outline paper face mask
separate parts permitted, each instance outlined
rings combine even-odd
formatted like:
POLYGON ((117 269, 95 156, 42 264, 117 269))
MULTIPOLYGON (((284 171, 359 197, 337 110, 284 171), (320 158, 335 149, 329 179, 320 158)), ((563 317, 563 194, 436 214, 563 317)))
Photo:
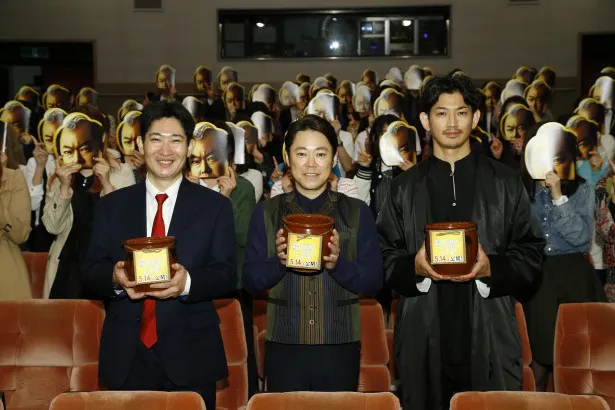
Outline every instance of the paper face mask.
POLYGON ((408 90, 419 90, 420 87, 425 77, 425 74, 422 68, 417 65, 412 65, 406 72, 404 76, 404 81, 408 90))
POLYGON ((527 89, 527 84, 522 82, 518 80, 509 80, 506 85, 501 94, 500 100, 502 104, 509 98, 513 96, 519 96, 523 97, 526 87, 527 89))
POLYGON ((615 103, 615 80, 607 76, 602 76, 596 80, 595 84, 590 90, 590 97, 600 102, 604 105, 606 110, 605 117, 605 133, 609 134, 613 123, 613 110, 615 103))
POLYGON ((193 82, 195 86, 196 91, 203 94, 207 93, 212 85, 212 80, 213 76, 212 71, 208 68, 201 65, 196 68, 193 74, 193 82))
POLYGON ((539 128, 537 134, 529 140, 525 152, 525 161, 527 169, 531 177, 535 180, 544 180, 547 173, 553 171, 563 180, 572 180, 575 178, 576 147, 577 142, 574 132, 558 123, 551 122, 543 125, 539 128))
POLYGON ((21 145, 19 141, 19 130, 10 123, 0 120, 0 152, 4 154, 8 152, 13 152, 12 147, 17 149, 21 151, 21 145))
POLYGON ((226 89, 222 95, 224 104, 226 109, 231 116, 231 117, 236 114, 237 110, 244 109, 245 100, 244 97, 244 88, 240 85, 234 82, 227 85, 226 89))
POLYGON ((403 111, 403 94, 393 89, 388 88, 384 90, 381 94, 376 100, 374 106, 374 113, 376 117, 383 115, 389 114, 397 116, 399 118, 401 118, 403 111))
POLYGON ((556 74, 555 72, 551 67, 547 66, 543 66, 538 72, 538 73, 535 78, 535 79, 544 81, 545 82, 552 88, 554 87, 556 78, 556 74))
POLYGON ((321 90, 326 89, 330 90, 331 89, 331 85, 329 81, 325 78, 323 77, 318 77, 311 86, 310 89, 310 94, 311 98, 314 98, 317 93, 321 90))
POLYGON ((389 167, 398 166, 407 161, 416 164, 416 143, 417 131, 415 127, 411 126, 404 121, 395 121, 388 126, 386 132, 379 138, 379 149, 382 162, 389 167))
POLYGON ((100 157, 103 142, 102 138, 104 131, 100 122, 92 119, 84 114, 76 112, 66 116, 61 127, 54 133, 54 148, 56 156, 59 160, 59 165, 80 164, 83 169, 91 169, 95 164, 94 158, 100 157))
POLYGON ((19 132, 21 134, 27 133, 29 129, 31 115, 31 111, 21 103, 13 100, 6 103, 0 111, 0 120, 12 124, 19 132))
POLYGON ((55 157, 55 153, 53 141, 54 139, 54 135, 57 130, 62 124, 67 114, 66 112, 59 108, 52 108, 44 113, 43 117, 39 123, 37 129, 39 142, 43 143, 46 152, 55 157))
POLYGON ((71 95, 69 90, 59 85, 56 84, 49 86, 46 92, 42 97, 43 103, 43 107, 47 110, 51 108, 60 108, 68 112, 71 107, 71 95))
POLYGON ((157 70, 155 80, 156 78, 156 87, 161 90, 170 91, 176 84, 176 70, 169 65, 163 65, 157 70))
POLYGON ((257 148, 257 144, 259 143, 258 136, 258 129, 249 121, 239 121, 236 125, 244 130, 246 152, 254 155, 254 152, 257 148))
POLYGON ((267 106, 269 110, 272 110, 277 98, 277 94, 275 90, 271 85, 267 84, 260 84, 254 93, 252 97, 252 102, 262 102, 267 106))
POLYGON ((294 106, 298 102, 300 98, 299 89, 299 85, 289 81, 285 81, 279 91, 279 96, 280 102, 282 106, 287 107, 294 106))
POLYGON ((356 85, 348 80, 344 80, 340 85, 337 90, 337 95, 339 99, 342 104, 352 105, 353 100, 356 90, 356 85))
POLYGON ((234 152, 234 164, 239 165, 245 164, 246 160, 246 140, 245 136, 246 132, 242 127, 235 124, 231 122, 225 122, 230 129, 233 134, 235 151, 234 152))
POLYGON ((363 83, 370 88, 370 89, 375 90, 379 82, 378 77, 378 75, 376 71, 372 69, 366 69, 362 74, 361 78, 361 82, 363 83))
POLYGON ((92 88, 88 87, 83 87, 79 92, 77 96, 77 106, 89 104, 96 106, 98 106, 98 92, 92 88))
POLYGON ((203 102, 192 96, 187 96, 182 102, 182 104, 190 113, 196 124, 197 123, 202 122, 204 118, 203 117, 203 102))
POLYGON ((189 170, 190 176, 202 179, 216 179, 222 176, 229 176, 228 147, 228 136, 227 132, 208 122, 201 122, 195 126, 192 148, 189 154, 189 170))
POLYGON ((141 111, 129 111, 124 117, 123 121, 118 125, 116 133, 117 145, 123 155, 127 157, 132 155, 137 148, 137 138, 141 135, 140 126, 140 121, 141 111))
POLYGON ((218 87, 221 92, 224 92, 229 84, 238 82, 238 74, 231 66, 227 66, 222 68, 222 69, 218 75, 217 78, 218 87))
POLYGON ((22 86, 18 92, 15 96, 15 100, 28 103, 31 107, 35 107, 40 105, 39 101, 40 95, 38 91, 33 88, 29 86, 22 86))
POLYGON ((316 115, 329 121, 332 122, 336 120, 340 105, 339 98, 329 90, 322 90, 311 100, 306 109, 306 114, 316 115))
POLYGON ((265 144, 273 139, 273 125, 272 118, 262 112, 258 111, 251 115, 251 121, 258 130, 258 139, 261 146, 264 146, 265 144))
POLYGON ((536 123, 532 112, 524 106, 520 104, 515 104, 509 108, 507 113, 502 116, 500 123, 500 137, 512 144, 514 149, 517 154, 521 154, 522 148, 529 129, 536 123))
POLYGON ((401 70, 397 67, 392 67, 389 71, 385 77, 385 79, 391 81, 395 83, 399 86, 404 82, 404 77, 401 70))
POLYGON ((534 78, 536 74, 535 70, 532 69, 526 66, 521 66, 523 67, 518 68, 513 78, 517 80, 527 84, 531 84, 534 80, 534 78))
POLYGON ((353 98, 353 104, 354 110, 360 113, 368 113, 372 110, 370 104, 373 92, 371 88, 362 83, 358 83, 356 89, 355 94, 353 98))
POLYGON ((566 124, 566 127, 572 130, 577 137, 578 159, 583 160, 589 160, 593 153, 597 152, 598 138, 598 134, 599 128, 597 123, 579 115, 575 115, 570 118, 566 124))
POLYGON ((125 115, 130 111, 142 111, 144 107, 143 106, 143 105, 134 100, 126 100, 122 105, 118 111, 117 117, 118 123, 122 121, 123 120, 125 115))

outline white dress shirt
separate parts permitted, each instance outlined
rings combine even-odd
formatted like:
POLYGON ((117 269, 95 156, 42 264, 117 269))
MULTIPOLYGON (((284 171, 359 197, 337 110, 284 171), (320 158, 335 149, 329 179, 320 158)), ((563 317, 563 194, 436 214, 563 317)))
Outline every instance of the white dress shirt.
MULTIPOLYGON (((35 217, 34 226, 38 226, 40 223, 42 209, 39 209, 45 194, 45 190, 42 183, 33 187, 32 181, 37 167, 35 157, 29 158, 24 170, 24 174, 29 190, 31 201, 31 210, 35 212, 35 217)), ((45 166, 45 170, 48 180, 55 172, 56 166, 54 157, 49 155, 45 166)))
MULTIPOLYGON (((163 193, 168 195, 162 206, 162 212, 165 228, 165 235, 168 234, 168 230, 171 223, 172 218, 176 202, 177 202, 178 192, 183 179, 182 177, 179 177, 177 181, 172 184, 166 191, 160 191, 154 186, 147 175, 145 183, 146 187, 146 223, 148 236, 151 236, 154 221, 158 208, 158 203, 155 196, 163 193)), ((182 296, 188 295, 191 287, 191 278, 188 272, 187 273, 185 288, 181 295, 182 296)))
MULTIPOLYGON (((479 280, 475 280, 476 287, 480 294, 484 298, 488 298, 490 293, 490 286, 479 280)), ((423 293, 427 293, 431 286, 432 282, 432 278, 424 278, 424 280, 416 284, 418 290, 423 293)))

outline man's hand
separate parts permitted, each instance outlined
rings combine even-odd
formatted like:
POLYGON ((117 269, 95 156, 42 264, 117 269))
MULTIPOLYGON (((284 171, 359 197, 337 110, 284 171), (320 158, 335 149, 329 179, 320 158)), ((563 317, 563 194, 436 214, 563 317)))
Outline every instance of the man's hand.
POLYGON ((282 178, 282 188, 284 193, 292 192, 294 189, 294 179, 293 179, 291 171, 289 167, 282 178))
POLYGON ((136 281, 130 281, 127 277, 125 269, 125 261, 120 261, 115 264, 113 274, 113 279, 115 283, 122 287, 131 300, 136 300, 144 298, 146 294, 142 292, 136 292, 134 288, 137 286, 136 281))
POLYGON ((491 277, 490 262, 481 245, 479 243, 479 247, 477 256, 477 260, 473 268, 469 274, 463 276, 455 277, 451 277, 450 280, 454 282, 467 282, 473 280, 489 277, 491 277))
POLYGON ((402 171, 406 171, 414 166, 414 165, 415 164, 410 161, 406 160, 400 164, 399 167, 402 171))
POLYGON ((339 259, 340 253, 340 243, 338 230, 334 229, 333 234, 330 241, 329 240, 328 246, 330 250, 330 255, 322 258, 325 262, 325 268, 330 271, 335 268, 339 259))
POLYGON ((597 172, 601 169, 603 164, 603 160, 599 153, 595 151, 589 152, 590 156, 590 160, 589 158, 590 166, 593 172, 597 172))
POLYGON ((438 274, 434 270, 430 264, 427 260, 427 255, 425 245, 424 243, 423 245, 417 254, 415 258, 415 275, 422 276, 437 281, 447 280, 448 278, 438 274))
POLYGON ((551 189, 551 196, 553 200, 558 200, 562 196, 561 185, 561 181, 558 175, 555 172, 551 171, 546 174, 545 185, 551 189))
POLYGON ((500 159, 503 153, 503 149, 504 147, 502 142, 499 138, 495 137, 494 136, 491 142, 490 147, 491 152, 495 159, 500 159))
POLYGON ((171 281, 160 283, 156 283, 149 286, 153 289, 161 289, 158 291, 146 292, 146 296, 159 299, 177 298, 184 292, 187 278, 187 272, 181 264, 177 263, 170 266, 175 272, 175 273, 171 281))
POLYGON ((270 177, 270 180, 274 182, 274 183, 282 179, 283 175, 283 171, 281 170, 280 169, 277 161, 275 157, 271 157, 274 163, 274 169, 270 177))
POLYGON ((93 172, 99 179, 104 190, 107 192, 114 191, 110 181, 110 165, 106 159, 102 157, 94 158, 94 160, 96 163, 93 168, 93 172))
POLYGON ((286 250, 287 248, 286 239, 283 229, 280 229, 276 235, 276 253, 279 259, 280 264, 286 266, 287 260, 287 254, 286 250))
POLYGON ((70 191, 72 184, 73 175, 78 172, 81 168, 81 164, 66 164, 68 165, 63 165, 56 169, 56 175, 60 182, 60 195, 65 198, 70 197, 70 191))
POLYGON ((33 152, 33 155, 35 159, 37 168, 44 169, 46 165, 48 156, 48 154, 41 143, 36 143, 36 146, 33 152))
POLYGON ((360 165, 364 167, 368 167, 370 166, 373 159, 372 155, 367 152, 365 148, 365 145, 361 143, 358 144, 359 148, 359 153, 357 161, 360 165))
POLYGON ((126 162, 134 169, 141 169, 141 168, 144 164, 145 163, 144 156, 140 151, 136 150, 134 150, 131 155, 126 158, 126 162))
POLYGON ((237 185, 235 172, 231 166, 229 169, 230 176, 225 176, 219 177, 217 180, 220 189, 220 193, 228 198, 229 198, 237 185))

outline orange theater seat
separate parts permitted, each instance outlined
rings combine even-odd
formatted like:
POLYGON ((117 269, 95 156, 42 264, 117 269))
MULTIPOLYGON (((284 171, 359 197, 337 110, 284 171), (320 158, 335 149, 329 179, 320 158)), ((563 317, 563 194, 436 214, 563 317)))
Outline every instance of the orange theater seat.
POLYGON ((529 410, 609 410, 608 406, 602 398, 595 396, 570 396, 562 394, 550 393, 522 392, 466 392, 456 394, 451 401, 450 410, 489 410, 493 409, 504 410, 516 410, 520 409, 529 410))
POLYGON ((289 409, 296 410, 353 410, 357 409, 370 410, 401 410, 399 401, 393 394, 388 392, 378 393, 336 392, 291 392, 289 393, 264 393, 253 396, 248 403, 247 410, 285 410, 289 409))
POLYGON ((7 409, 47 410, 54 396, 69 391, 92 391, 99 389, 97 379, 99 344, 104 316, 104 309, 100 303, 91 301, 71 300, 0 301, 0 391, 5 392, 7 409))
POLYGON ((48 257, 48 253, 44 252, 21 252, 30 276, 31 289, 33 298, 38 299, 42 298, 47 263, 48 257))
POLYGON ((248 398, 247 349, 242 314, 240 304, 237 300, 233 299, 214 300, 215 307, 221 322, 220 326, 229 372, 229 376, 226 382, 217 392, 216 403, 217 407, 229 410, 236 410, 243 406, 247 406, 248 398))
POLYGON ((149 391, 131 392, 124 392, 107 391, 103 392, 79 393, 72 393, 62 394, 56 397, 51 404, 48 410, 129 410, 136 409, 159 410, 206 410, 203 400, 198 394, 191 392, 153 392, 149 391))
POLYGON ((560 305, 556 325, 554 353, 554 386, 557 393, 571 394, 575 395, 586 394, 598 395, 604 398, 611 408, 615 408, 615 325, 615 305, 606 303, 575 303, 560 305))
POLYGON ((375 300, 371 299, 360 299, 361 325, 361 359, 358 391, 363 392, 389 392, 391 384, 391 377, 388 369, 389 355, 389 350, 385 330, 383 310, 379 303, 375 300))
POLYGON ((523 375, 523 391, 527 391, 531 392, 536 391, 534 374, 530 367, 532 360, 532 356, 524 313, 522 305, 516 301, 515 304, 516 315, 521 341, 522 353, 523 375))

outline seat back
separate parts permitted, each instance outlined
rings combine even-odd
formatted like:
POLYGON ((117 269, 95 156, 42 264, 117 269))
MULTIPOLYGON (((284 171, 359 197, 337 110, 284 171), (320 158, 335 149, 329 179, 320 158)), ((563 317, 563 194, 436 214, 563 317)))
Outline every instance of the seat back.
POLYGON ((100 338, 104 317, 104 309, 99 302, 76 300, 30 300, 26 301, 0 301, 0 391, 5 392, 7 408, 36 408, 47 409, 53 398, 59 394, 68 391, 92 391, 98 389, 98 359, 100 338))
POLYGON ((399 400, 391 393, 373 393, 367 394, 355 392, 291 392, 289 393, 265 393, 254 395, 248 403, 247 410, 280 410, 284 409, 303 410, 353 410, 357 409, 372 410, 401 410, 399 400))
POLYGON ((28 271, 29 272, 32 295, 33 298, 38 299, 43 298, 43 291, 45 275, 47 265, 48 253, 44 252, 22 252, 23 257, 28 271))
POLYGON ((606 303, 580 303, 576 304, 562 304, 559 309, 556 326, 554 353, 554 386, 556 392, 567 394, 594 394, 603 397, 611 407, 615 409, 615 358, 615 313, 615 305, 606 303))
POLYGON ((451 401, 450 410, 488 410, 492 409, 505 410, 514 410, 518 409, 533 410, 609 410, 607 403, 601 398, 597 396, 570 396, 562 394, 550 393, 522 392, 465 392, 456 394, 451 401))
POLYGON ((382 308, 376 300, 372 299, 360 299, 360 305, 361 327, 361 356, 359 382, 359 386, 358 390, 361 392, 387 392, 390 390, 391 380, 390 374, 388 369, 389 353, 385 331, 384 317, 382 308))
POLYGON ((523 375, 523 391, 529 391, 531 392, 536 391, 534 374, 530 367, 532 360, 532 355, 523 308, 519 302, 515 302, 516 317, 521 341, 522 353, 523 375))
POLYGON ((230 410, 234 410, 247 405, 248 397, 247 350, 243 320, 240 304, 236 299, 223 299, 214 301, 215 306, 220 319, 220 326, 228 367, 229 375, 227 381, 217 392, 217 406, 230 410))
POLYGON ((192 392, 154 392, 150 391, 130 392, 126 392, 104 391, 105 392, 73 393, 62 394, 56 397, 51 404, 48 410, 106 410, 110 409, 117 410, 148 409, 146 410, 206 410, 203 399, 197 394, 192 392))

